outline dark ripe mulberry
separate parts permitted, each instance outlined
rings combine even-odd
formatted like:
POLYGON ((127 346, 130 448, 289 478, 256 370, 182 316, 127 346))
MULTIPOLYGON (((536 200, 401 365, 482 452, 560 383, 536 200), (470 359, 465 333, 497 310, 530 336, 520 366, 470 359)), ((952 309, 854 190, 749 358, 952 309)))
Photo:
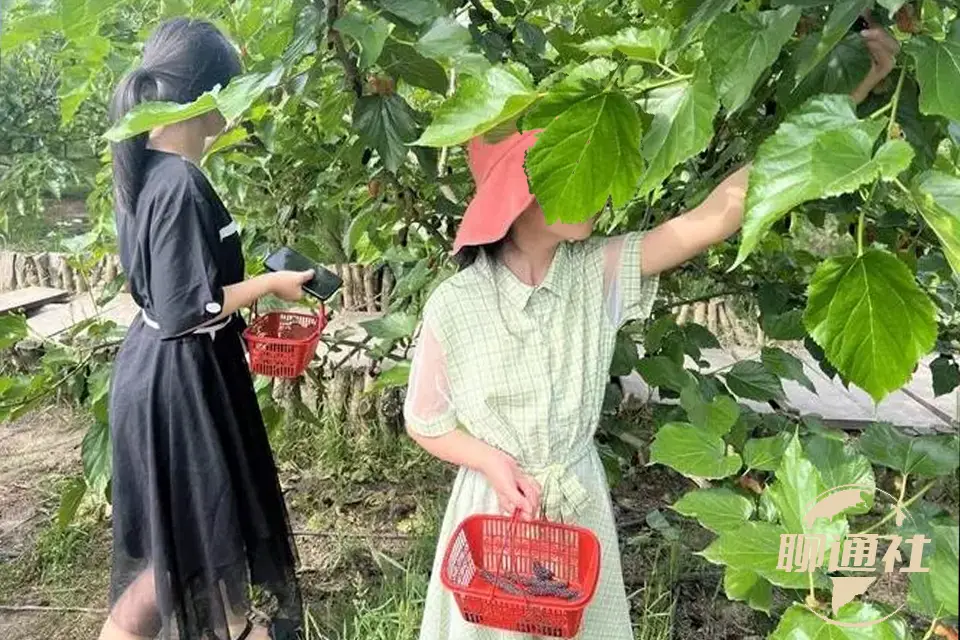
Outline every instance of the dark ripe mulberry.
POLYGON ((568 600, 572 600, 581 596, 580 592, 575 589, 572 589, 562 583, 556 582, 542 582, 531 585, 527 590, 527 594, 535 596, 540 596, 555 597, 568 600))
POLYGON ((548 581, 553 579, 555 574, 548 568, 542 564, 535 561, 533 564, 533 572, 536 577, 541 580, 548 581))
POLYGON ((522 595, 523 591, 504 577, 498 576, 482 568, 479 572, 482 578, 492 585, 504 591, 513 595, 522 595))

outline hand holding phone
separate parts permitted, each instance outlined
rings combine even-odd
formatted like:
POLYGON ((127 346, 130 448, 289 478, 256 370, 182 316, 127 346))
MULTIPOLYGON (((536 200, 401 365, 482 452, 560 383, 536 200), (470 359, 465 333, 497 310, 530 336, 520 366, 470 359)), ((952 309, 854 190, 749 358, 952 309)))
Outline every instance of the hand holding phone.
POLYGON ((304 289, 304 285, 310 281, 315 275, 313 270, 306 271, 284 271, 272 272, 270 275, 273 280, 271 288, 272 293, 281 299, 288 302, 295 302, 299 300, 303 297, 304 289))
MULTIPOLYGON (((301 254, 287 247, 284 247, 270 255, 265 262, 266 268, 273 272, 298 272, 301 280, 291 277, 295 282, 288 285, 294 289, 298 285, 306 292, 320 301, 327 301, 342 285, 342 279, 331 271, 316 264, 301 254), (305 272, 313 271, 312 276, 308 278, 305 272)), ((285 297, 279 293, 279 297, 285 297)))

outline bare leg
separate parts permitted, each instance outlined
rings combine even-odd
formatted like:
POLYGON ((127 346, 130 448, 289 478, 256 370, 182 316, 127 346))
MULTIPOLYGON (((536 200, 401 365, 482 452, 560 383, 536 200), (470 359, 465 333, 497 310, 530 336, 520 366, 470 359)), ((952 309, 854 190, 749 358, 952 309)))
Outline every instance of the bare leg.
POLYGON ((161 623, 156 601, 156 586, 153 568, 148 566, 129 586, 113 607, 100 634, 100 640, 134 640, 154 638, 160 631, 161 623))

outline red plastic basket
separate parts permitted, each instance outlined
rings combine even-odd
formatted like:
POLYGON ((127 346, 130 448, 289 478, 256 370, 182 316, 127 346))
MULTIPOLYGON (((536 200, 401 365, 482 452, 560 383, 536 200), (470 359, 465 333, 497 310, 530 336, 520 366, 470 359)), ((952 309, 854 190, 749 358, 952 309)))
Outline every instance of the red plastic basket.
POLYGON ((445 551, 441 576, 444 586, 453 593, 463 618, 469 622, 483 626, 548 637, 571 638, 578 634, 584 613, 596 590, 600 566, 600 545, 595 533, 582 527, 553 523, 545 520, 521 521, 515 516, 474 515, 465 519, 454 532, 445 551), (554 597, 518 595, 508 593, 492 585, 479 575, 481 568, 499 576, 509 572, 525 577, 532 576, 535 561, 550 569, 557 579, 566 581, 583 595, 572 602, 554 597))
POLYGON ((255 373, 276 378, 294 378, 301 375, 315 355, 321 332, 326 325, 327 319, 322 304, 317 314, 312 314, 287 311, 272 311, 259 316, 254 308, 254 318, 244 333, 250 360, 250 368, 255 373))

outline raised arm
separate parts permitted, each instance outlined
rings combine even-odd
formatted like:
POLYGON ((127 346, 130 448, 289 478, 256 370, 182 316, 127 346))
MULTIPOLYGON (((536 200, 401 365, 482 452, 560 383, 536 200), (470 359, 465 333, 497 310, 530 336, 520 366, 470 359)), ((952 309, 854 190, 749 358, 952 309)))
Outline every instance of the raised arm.
MULTIPOLYGON (((715 244, 721 242, 739 230, 744 213, 749 169, 748 164, 724 180, 706 199, 701 205, 658 226, 645 235, 642 246, 641 270, 644 275, 654 275, 680 265, 715 244)), ((872 64, 869 72, 850 95, 856 103, 862 102, 870 93, 892 70, 899 47, 895 39, 882 28, 871 28, 861 33, 871 57, 872 64)))

